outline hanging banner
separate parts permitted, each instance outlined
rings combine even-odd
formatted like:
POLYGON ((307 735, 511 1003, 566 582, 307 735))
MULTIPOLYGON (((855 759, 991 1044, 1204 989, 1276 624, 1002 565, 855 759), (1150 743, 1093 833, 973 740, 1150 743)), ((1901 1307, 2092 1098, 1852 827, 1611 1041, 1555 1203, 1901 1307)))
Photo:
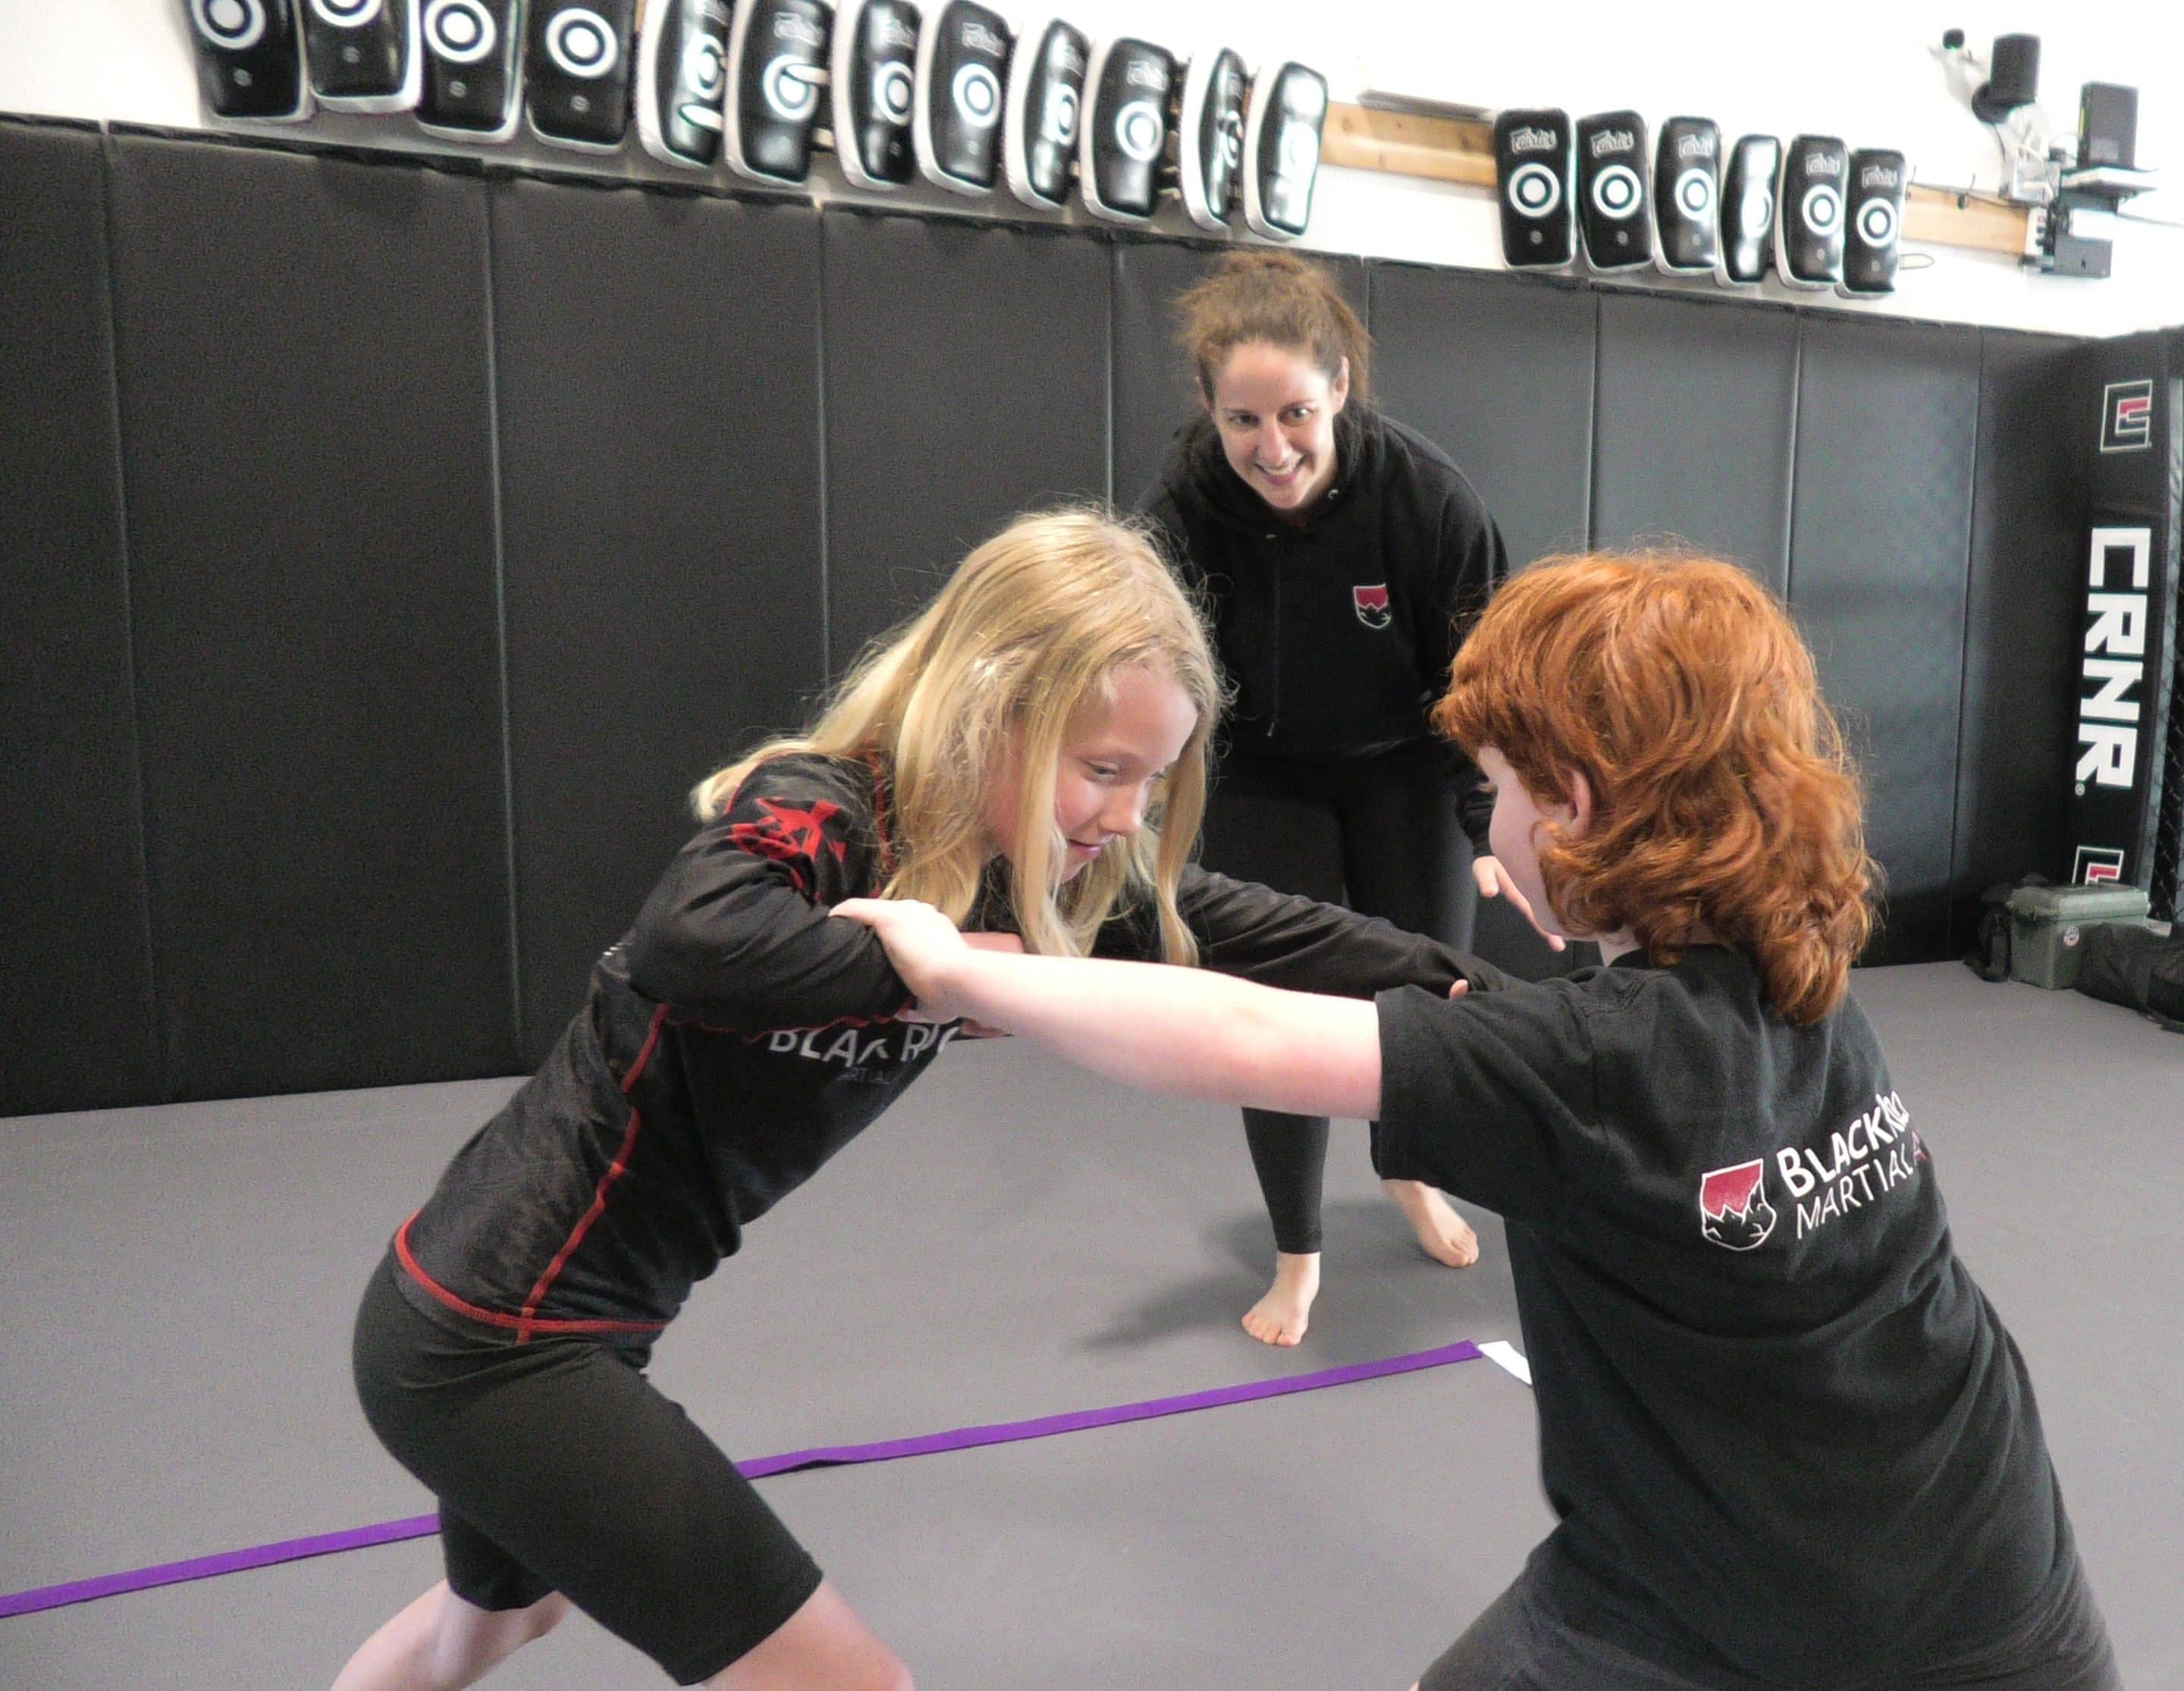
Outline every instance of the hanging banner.
MULTIPOLYGON (((2092 348, 2098 404, 2097 443, 2090 470, 2070 843, 2070 883, 2119 882, 2148 887, 2154 875, 2176 656, 2180 497, 2184 497, 2184 372, 2175 359, 2177 337, 2142 333, 2092 348)), ((2174 860, 2164 866, 2173 884, 2174 860)))

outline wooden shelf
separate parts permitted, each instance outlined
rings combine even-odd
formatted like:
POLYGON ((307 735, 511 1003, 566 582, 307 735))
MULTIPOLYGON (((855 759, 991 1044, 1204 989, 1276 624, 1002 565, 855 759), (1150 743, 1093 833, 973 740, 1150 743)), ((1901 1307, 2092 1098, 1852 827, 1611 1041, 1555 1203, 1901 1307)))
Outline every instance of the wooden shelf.
MULTIPOLYGON (((1493 189, 1496 179, 1490 125, 1458 119, 1380 110, 1336 102, 1329 108, 1323 136, 1321 159, 1330 164, 1493 189)), ((1905 239, 2020 256, 2026 248, 2028 214, 2025 209, 1914 185, 1907 192, 1903 228, 1905 239)))

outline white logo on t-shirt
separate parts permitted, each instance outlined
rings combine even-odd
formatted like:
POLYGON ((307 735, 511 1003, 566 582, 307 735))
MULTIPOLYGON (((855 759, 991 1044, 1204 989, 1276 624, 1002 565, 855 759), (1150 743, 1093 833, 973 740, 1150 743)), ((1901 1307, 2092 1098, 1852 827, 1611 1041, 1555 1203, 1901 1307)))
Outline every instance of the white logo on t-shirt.
POLYGON ((1825 1155, 1809 1148, 1784 1147, 1774 1154, 1779 1171, 1797 1207, 1797 1237, 1801 1238, 1841 1215, 1874 1201, 1904 1181, 1915 1177, 1926 1154, 1900 1097, 1894 1092, 1877 1095, 1874 1107, 1831 1134, 1825 1155))

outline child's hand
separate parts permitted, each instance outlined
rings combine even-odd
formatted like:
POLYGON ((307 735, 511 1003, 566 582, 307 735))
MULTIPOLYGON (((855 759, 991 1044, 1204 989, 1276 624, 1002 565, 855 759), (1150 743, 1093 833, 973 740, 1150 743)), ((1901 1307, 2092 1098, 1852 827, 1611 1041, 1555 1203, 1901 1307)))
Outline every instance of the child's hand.
POLYGON ((1473 871, 1481 897, 1503 898, 1510 904, 1556 952, 1566 948, 1563 937, 1546 929, 1540 923, 1527 899, 1494 855, 1483 855, 1474 859, 1473 871))
MULTIPOLYGON (((920 1010, 938 1021, 956 1019, 963 1011, 950 999, 947 979, 972 948, 951 921, 933 906, 918 901, 854 898, 833 906, 831 915, 861 923, 874 930, 889 952, 889 960, 916 996, 920 1010)), ((980 936, 982 949, 1000 949, 991 943, 1005 936, 980 936)))

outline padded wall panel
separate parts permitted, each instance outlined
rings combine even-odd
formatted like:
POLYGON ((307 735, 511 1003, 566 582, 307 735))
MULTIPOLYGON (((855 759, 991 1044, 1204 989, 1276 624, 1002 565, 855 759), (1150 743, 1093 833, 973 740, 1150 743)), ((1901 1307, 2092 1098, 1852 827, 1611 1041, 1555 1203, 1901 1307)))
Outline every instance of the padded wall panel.
POLYGON ((819 466, 817 218, 811 210, 515 179, 493 189, 495 307, 523 1055, 526 1066, 541 1060, 579 1001, 591 961, 628 926, 649 886, 693 827, 687 789, 764 732, 794 726, 823 678, 819 466))
POLYGON ((411 168, 133 136, 114 142, 113 178, 118 348, 158 971, 170 1080, 178 1097, 244 1095, 508 1071, 515 1064, 493 553, 482 181, 411 168))
POLYGON ((1104 498, 1107 491, 1108 298, 1106 244, 1081 232, 1024 230, 935 220, 830 212, 823 220, 826 466, 830 665, 839 673, 868 639, 922 606, 967 550, 1022 509, 1061 497, 1104 498))
POLYGON ((1600 548, 1679 542, 1738 562, 1780 592, 1785 585, 1788 553, 1791 474, 1797 377, 1797 317, 1780 309, 1635 294, 1603 294, 1601 298, 1591 544, 1600 548))
MULTIPOLYGON (((1202 404, 1195 375, 1176 339, 1175 299, 1209 272, 1227 249, 1162 241, 1116 240, 1112 244, 1113 329, 1113 498, 1124 509, 1136 509, 1156 482, 1179 430, 1202 404)), ((1312 260, 1332 270, 1342 293, 1370 330, 1370 302, 1366 266, 1360 259, 1315 257, 1312 260)))
MULTIPOLYGON (((1440 444, 1467 474, 1501 528, 1513 566, 1585 542, 1590 496, 1596 307, 1589 291, 1539 281, 1377 263, 1370 267, 1377 387, 1382 408, 1440 444)), ((1500 900, 1481 901, 1474 941, 1481 955, 1529 979, 1566 972, 1597 956, 1589 946, 1553 953, 1500 900)))
POLYGON ((0 1115, 142 1102, 158 1096, 160 1083, 152 995, 110 342, 104 182, 100 137, 90 130, 0 124, 0 228, 7 231, 0 280, 0 1115))
POLYGON ((1980 414, 1980 337, 1977 330, 1813 317, 1804 322, 1789 591, 1791 606, 1817 657, 1822 684, 1866 773, 1868 848, 1886 872, 1886 925, 1867 961, 1929 961, 1950 954, 1949 910, 1974 462, 1980 414))
POLYGON ((1957 949, 1969 949, 1976 930, 1979 897, 1986 887, 2035 871, 2064 881, 2070 871, 2067 831, 2084 595, 2085 465, 2092 442, 2080 425, 2095 409, 2067 399, 2082 377, 2068 339, 1989 331, 1982 332, 1979 463, 1975 490, 1958 786, 1956 862, 1952 932, 1957 949))
POLYGON ((1502 529, 1514 567, 1554 551, 1584 546, 1588 534, 1596 314, 1591 292, 1535 278, 1510 278, 1376 263, 1371 269, 1378 387, 1383 408, 1440 444, 1470 478, 1502 529))

